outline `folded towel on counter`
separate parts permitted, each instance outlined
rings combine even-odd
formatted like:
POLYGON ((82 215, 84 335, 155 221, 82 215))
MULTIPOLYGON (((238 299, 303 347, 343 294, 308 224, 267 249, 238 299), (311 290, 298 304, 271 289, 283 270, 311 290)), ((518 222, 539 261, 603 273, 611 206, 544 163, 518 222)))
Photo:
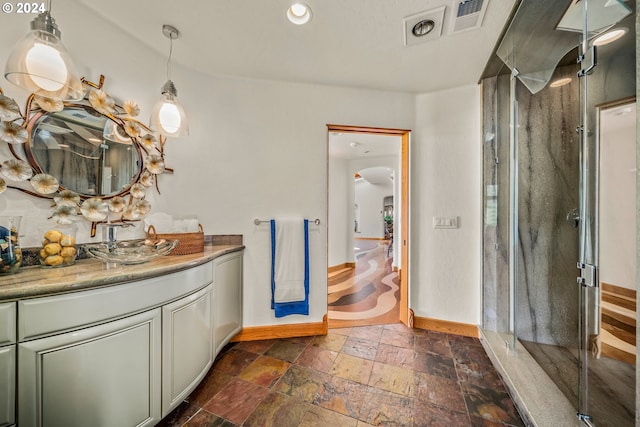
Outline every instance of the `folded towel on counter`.
POLYGON ((272 292, 271 301, 271 307, 275 312, 276 317, 281 317, 292 314, 299 314, 308 315, 309 309, 308 299, 309 289, 309 255, 308 232, 308 220, 299 220, 271 220, 271 240, 272 258, 271 281, 272 292))

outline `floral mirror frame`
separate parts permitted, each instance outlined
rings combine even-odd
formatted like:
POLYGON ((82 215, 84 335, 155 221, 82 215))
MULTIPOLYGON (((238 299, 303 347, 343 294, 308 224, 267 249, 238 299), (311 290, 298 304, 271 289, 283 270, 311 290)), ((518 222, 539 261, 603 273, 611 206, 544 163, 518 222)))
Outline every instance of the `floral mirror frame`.
POLYGON ((125 101, 121 107, 103 90, 104 76, 101 75, 98 85, 82 78, 83 83, 87 88, 85 97, 77 103, 68 103, 32 94, 27 99, 23 115, 16 101, 4 95, 0 87, 0 143, 6 143, 14 158, 0 163, 0 197, 8 188, 17 190, 36 197, 53 200, 53 212, 51 218, 62 224, 70 224, 81 218, 92 222, 91 237, 95 236, 96 227, 98 223, 128 222, 141 220, 148 214, 151 208, 150 203, 145 199, 147 188, 154 187, 160 194, 157 176, 165 172, 174 172, 165 166, 165 145, 168 139, 160 134, 157 139, 153 131, 136 119, 139 113, 139 106, 134 101, 125 101), (31 132, 34 125, 44 115, 61 111, 67 107, 91 109, 110 120, 129 137, 138 154, 138 165, 137 172, 129 184, 119 191, 103 196, 97 196, 76 193, 60 185, 57 178, 45 172, 31 152, 29 145, 32 137, 31 132), (32 190, 14 185, 10 185, 6 182, 30 182, 32 190))

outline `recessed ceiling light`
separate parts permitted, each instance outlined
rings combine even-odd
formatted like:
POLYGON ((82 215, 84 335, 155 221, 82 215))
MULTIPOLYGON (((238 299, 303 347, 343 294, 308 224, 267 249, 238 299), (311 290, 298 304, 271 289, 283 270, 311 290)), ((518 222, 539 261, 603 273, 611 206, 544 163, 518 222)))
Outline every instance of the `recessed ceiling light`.
POLYGON ((619 28, 605 33, 597 37, 593 41, 593 45, 598 46, 606 45, 615 41, 622 37, 628 32, 628 28, 619 28))
POLYGON ((568 84, 572 82, 572 78, 560 78, 550 83, 550 87, 555 88, 563 86, 568 84))
POLYGON ((425 36, 431 32, 435 27, 435 22, 430 19, 426 19, 420 21, 413 26, 412 30, 412 34, 417 37, 425 36))
POLYGON ((303 3, 294 3, 288 8, 287 13, 287 17, 289 21, 297 25, 304 25, 310 21, 312 17, 312 13, 311 8, 307 5, 303 3))

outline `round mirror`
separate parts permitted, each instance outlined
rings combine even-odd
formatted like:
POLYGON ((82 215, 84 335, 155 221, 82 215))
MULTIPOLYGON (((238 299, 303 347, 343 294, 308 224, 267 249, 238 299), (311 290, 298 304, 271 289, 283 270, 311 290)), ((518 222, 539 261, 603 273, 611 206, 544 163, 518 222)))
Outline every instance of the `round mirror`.
POLYGON ((61 111, 35 115, 29 126, 29 139, 26 146, 27 156, 35 169, 56 177, 61 187, 88 197, 109 197, 126 191, 136 180, 141 170, 141 154, 137 146, 120 125, 86 105, 69 105, 61 111))

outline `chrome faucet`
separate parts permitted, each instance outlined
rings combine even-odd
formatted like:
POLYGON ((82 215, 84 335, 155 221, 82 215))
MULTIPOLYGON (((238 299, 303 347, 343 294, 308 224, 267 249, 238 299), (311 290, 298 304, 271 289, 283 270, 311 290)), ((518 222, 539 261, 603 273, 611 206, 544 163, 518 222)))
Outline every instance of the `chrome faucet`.
POLYGON ((130 227, 134 225, 133 223, 123 222, 118 222, 116 223, 102 223, 97 225, 106 227, 103 233, 103 240, 107 245, 107 247, 110 251, 115 249, 117 246, 117 228, 123 228, 130 227))

